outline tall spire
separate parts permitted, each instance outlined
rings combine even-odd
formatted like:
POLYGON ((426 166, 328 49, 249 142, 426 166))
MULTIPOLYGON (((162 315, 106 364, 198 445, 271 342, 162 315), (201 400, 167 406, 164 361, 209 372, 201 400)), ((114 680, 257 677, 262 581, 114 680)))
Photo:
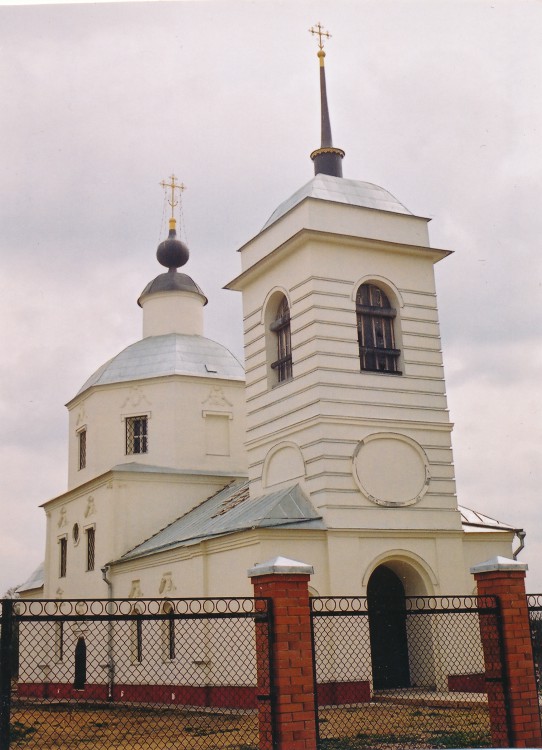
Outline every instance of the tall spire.
POLYGON ((318 22, 315 26, 309 29, 310 33, 318 36, 318 51, 317 55, 319 59, 320 71, 321 117, 321 146, 312 152, 310 156, 314 163, 315 176, 320 173, 338 177, 342 177, 342 160, 345 155, 343 150, 333 147, 327 97, 324 60, 325 56, 323 39, 332 37, 328 32, 323 30, 322 24, 318 22))

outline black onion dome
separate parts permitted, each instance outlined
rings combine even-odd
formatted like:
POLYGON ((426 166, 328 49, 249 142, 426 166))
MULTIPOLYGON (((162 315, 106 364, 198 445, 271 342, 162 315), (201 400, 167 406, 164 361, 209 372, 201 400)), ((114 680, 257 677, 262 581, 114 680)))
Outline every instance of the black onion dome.
POLYGON ((186 264, 189 257, 189 250, 186 244, 177 238, 175 228, 170 228, 169 234, 168 238, 160 243, 157 249, 156 256, 160 264, 172 271, 186 264))
POLYGON ((189 257, 189 250, 186 244, 177 238, 175 218, 171 217, 170 221, 168 238, 159 244, 156 254, 158 261, 164 266, 168 268, 168 272, 161 274, 146 285, 137 302, 140 307, 145 298, 156 293, 171 292, 188 292, 197 294, 203 299, 203 306, 207 304, 208 300, 202 291, 192 278, 186 274, 177 272, 177 268, 184 265, 189 257))
POLYGON ((186 292, 190 292, 198 294, 205 300, 203 305, 207 305, 208 300, 198 285, 194 282, 192 278, 186 274, 177 272, 173 269, 156 277, 155 279, 148 283, 142 292, 138 300, 138 305, 142 307, 141 302, 145 297, 155 293, 175 291, 186 292))

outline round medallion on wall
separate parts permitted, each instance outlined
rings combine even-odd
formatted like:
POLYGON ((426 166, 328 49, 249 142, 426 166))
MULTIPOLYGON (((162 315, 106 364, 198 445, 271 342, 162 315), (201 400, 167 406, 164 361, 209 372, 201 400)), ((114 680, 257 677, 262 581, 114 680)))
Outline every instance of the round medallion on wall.
POLYGON ((353 456, 353 476, 362 493, 371 501, 381 506, 407 506, 419 502, 427 491, 430 477, 428 459, 421 446, 415 441, 405 436, 393 433, 375 433, 363 439, 358 445, 353 456))

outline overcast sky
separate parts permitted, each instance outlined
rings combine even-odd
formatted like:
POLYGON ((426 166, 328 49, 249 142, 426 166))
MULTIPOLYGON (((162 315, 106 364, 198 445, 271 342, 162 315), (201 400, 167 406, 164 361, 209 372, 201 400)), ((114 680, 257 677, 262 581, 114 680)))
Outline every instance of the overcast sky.
POLYGON ((206 333, 242 356, 240 298, 221 288, 241 270, 236 249, 259 230, 278 204, 313 176, 309 153, 320 144, 317 46, 307 29, 319 20, 331 31, 326 64, 334 143, 345 150, 344 176, 384 186, 414 213, 430 218, 431 244, 456 251, 437 266, 437 287, 459 498, 460 503, 527 530, 526 548, 519 559, 529 563, 528 589, 542 592, 541 461, 542 274, 541 270, 542 2, 526 0, 408 0, 222 1, 0 6, 1 161, 0 165, 1 459, 0 592, 25 580, 44 555, 44 514, 38 505, 65 490, 67 477, 67 414, 64 405, 98 366, 141 336, 141 312, 135 301, 147 282, 160 272, 154 249, 164 234, 162 180, 174 171, 188 187, 183 198, 183 234, 192 252, 186 269, 207 294, 206 333))

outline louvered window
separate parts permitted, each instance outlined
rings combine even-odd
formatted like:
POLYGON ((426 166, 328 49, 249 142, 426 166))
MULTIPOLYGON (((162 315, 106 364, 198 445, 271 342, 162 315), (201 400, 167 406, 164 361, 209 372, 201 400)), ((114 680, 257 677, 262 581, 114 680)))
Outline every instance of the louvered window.
POLYGON ((386 294, 378 287, 372 284, 364 284, 359 287, 356 299, 356 309, 360 362, 361 370, 401 374, 398 368, 398 360, 401 351, 395 348, 394 331, 394 320, 396 316, 396 310, 392 307, 386 294))

